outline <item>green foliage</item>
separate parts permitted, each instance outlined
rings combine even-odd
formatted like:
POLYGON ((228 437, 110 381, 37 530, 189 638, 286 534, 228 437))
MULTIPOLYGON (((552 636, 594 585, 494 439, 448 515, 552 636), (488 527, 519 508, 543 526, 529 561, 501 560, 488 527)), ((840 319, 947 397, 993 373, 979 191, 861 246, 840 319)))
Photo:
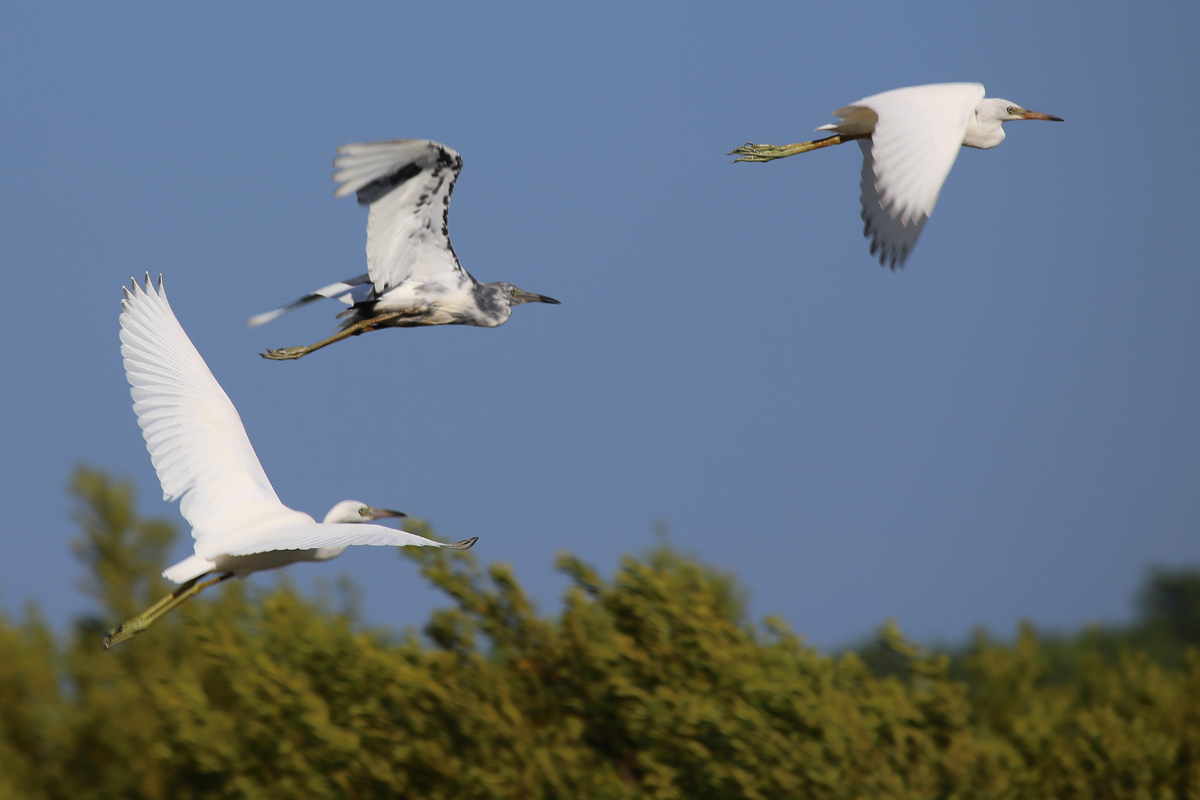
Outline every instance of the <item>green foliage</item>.
POLYGON ((1130 633, 1132 645, 1149 653, 1158 660, 1172 666, 1182 666, 1187 648, 1200 648, 1200 572, 1186 569, 1175 571, 1160 568, 1152 571, 1139 599, 1140 623, 1130 633))
MULTIPOLYGON (((1029 623, 1022 627, 1017 648, 1031 646, 1038 650, 1039 677, 1053 683, 1075 682, 1096 658, 1115 666, 1127 651, 1143 652, 1155 663, 1176 670, 1184 668, 1189 650, 1200 649, 1200 570, 1191 567, 1174 570, 1157 568, 1151 570, 1139 594, 1137 619, 1129 626, 1091 625, 1079 633, 1037 633, 1029 623), (1037 643, 1033 645, 1021 644, 1028 639, 1037 643)), ((859 645, 853 649, 880 676, 902 674, 906 668, 904 661, 882 636, 859 645)), ((949 656, 951 674, 961 679, 970 679, 966 666, 976 649, 987 644, 989 636, 981 629, 971 644, 935 648, 949 656)))
POLYGON ((91 574, 80 587, 96 598, 106 613, 124 619, 135 614, 149 597, 165 593, 166 587, 159 575, 168 551, 176 535, 172 524, 162 520, 140 520, 136 518, 133 489, 128 481, 115 482, 102 472, 81 466, 75 472, 69 489, 79 502, 73 515, 84 534, 72 542, 72 549, 91 574))
MULTIPOLYGON (((1031 627, 1010 647, 979 634, 968 652, 955 659, 921 650, 888 624, 879 637, 891 674, 879 675, 854 652, 835 658, 811 649, 779 619, 749 623, 737 580, 663 545, 639 558, 627 557, 609 581, 572 555, 560 554, 557 565, 572 582, 558 615, 540 615, 506 564, 480 565, 471 553, 403 549, 452 603, 431 616, 422 636, 365 629, 327 602, 308 600, 285 585, 251 598, 236 581, 183 605, 145 634, 107 653, 100 648, 98 621, 84 623, 60 643, 32 611, 19 624, 0 619, 0 798, 319 797, 523 798, 999 798, 1184 797, 1200 795, 1200 655, 1188 650, 1172 669, 1127 646, 1078 658, 1072 676, 1052 679, 1052 659, 1031 627)), ((170 526, 136 519, 130 487, 82 470, 73 483, 85 536, 76 550, 90 567, 105 626, 158 597, 157 574, 171 538, 170 526)), ((1146 606, 1185 632, 1172 603, 1151 592, 1146 606)))

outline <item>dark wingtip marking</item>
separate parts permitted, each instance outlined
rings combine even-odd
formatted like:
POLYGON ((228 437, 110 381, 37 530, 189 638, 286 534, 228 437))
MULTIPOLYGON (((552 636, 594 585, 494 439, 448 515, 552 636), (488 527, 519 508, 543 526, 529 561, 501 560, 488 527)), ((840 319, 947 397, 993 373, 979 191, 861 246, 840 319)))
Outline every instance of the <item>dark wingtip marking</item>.
POLYGON ((451 156, 449 151, 444 147, 438 147, 438 165, 452 167, 455 171, 460 170, 462 166, 462 159, 460 155, 451 156))
POLYGON ((422 168, 414 161, 403 166, 395 172, 377 179, 357 190, 356 196, 359 205, 370 205, 388 194, 409 180, 422 172, 422 168))

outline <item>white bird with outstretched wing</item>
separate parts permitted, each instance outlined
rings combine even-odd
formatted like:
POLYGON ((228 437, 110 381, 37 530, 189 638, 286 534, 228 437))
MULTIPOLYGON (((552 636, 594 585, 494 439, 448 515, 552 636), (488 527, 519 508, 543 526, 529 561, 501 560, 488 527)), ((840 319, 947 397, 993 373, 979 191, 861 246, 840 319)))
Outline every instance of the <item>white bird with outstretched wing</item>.
POLYGON ((165 577, 184 586, 147 612, 112 631, 106 647, 135 635, 172 607, 204 588, 227 578, 302 561, 320 561, 336 557, 349 545, 429 546, 468 549, 476 539, 446 545, 409 532, 366 523, 376 518, 404 516, 399 512, 373 508, 351 500, 337 504, 320 524, 307 514, 289 508, 280 501, 263 470, 235 408, 180 325, 169 304, 161 277, 156 287, 147 274, 145 285, 125 289, 120 325, 121 350, 137 418, 167 501, 180 500, 181 513, 192 526, 195 554, 164 570, 165 577), (215 575, 209 582, 196 584, 205 575, 215 575))
POLYGON ((835 134, 825 139, 782 146, 748 144, 731 152, 740 156, 737 161, 763 162, 857 139, 862 152, 861 197, 864 233, 871 241, 870 252, 893 269, 904 264, 932 211, 961 146, 990 149, 1004 140, 1003 122, 1022 119, 1062 120, 1050 115, 1029 111, 1003 99, 986 98, 982 83, 947 83, 900 88, 867 97, 833 112, 841 121, 816 128, 835 134))
POLYGON ((833 113, 843 121, 817 128, 847 134, 858 133, 870 117, 874 117, 869 139, 857 140, 864 156, 860 188, 865 235, 872 239, 871 254, 879 252, 881 259, 903 263, 932 212, 943 184, 960 150, 976 104, 983 99, 985 92, 981 83, 943 84, 937 92, 924 91, 926 87, 908 87, 870 96, 833 113))

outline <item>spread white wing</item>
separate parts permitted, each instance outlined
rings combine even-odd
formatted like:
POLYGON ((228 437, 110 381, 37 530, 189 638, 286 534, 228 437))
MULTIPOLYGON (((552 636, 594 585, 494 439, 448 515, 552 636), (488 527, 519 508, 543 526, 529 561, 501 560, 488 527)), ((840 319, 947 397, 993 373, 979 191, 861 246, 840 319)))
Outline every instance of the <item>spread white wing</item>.
POLYGON ((163 573, 178 583, 211 570, 214 557, 351 545, 469 547, 473 541, 447 545, 407 532, 370 524, 318 524, 308 515, 283 506, 265 475, 237 412, 177 320, 169 304, 161 277, 156 288, 147 274, 145 286, 125 290, 121 318, 121 349, 134 403, 134 408, 167 501, 181 499, 181 512, 192 526, 196 553, 163 573))
POLYGON ((955 83, 907 87, 873 95, 834 112, 844 122, 821 128, 846 133, 861 133, 865 108, 874 114, 875 120, 870 140, 858 140, 864 156, 861 183, 862 217, 865 223, 864 234, 871 239, 871 254, 878 253, 881 263, 891 267, 902 266, 936 204, 940 190, 961 148, 971 116, 985 93, 983 85, 975 83, 955 83))
POLYGON ((120 319, 121 350, 138 421, 167 501, 181 500, 181 513, 192 526, 198 553, 204 540, 221 538, 232 532, 313 520, 307 515, 288 508, 280 502, 261 466, 236 410, 177 320, 169 304, 161 277, 156 288, 147 274, 145 286, 126 289, 120 319))
MULTIPOLYGON (((337 547, 355 545, 394 546, 422 546, 447 547, 447 545, 412 533, 379 525, 360 523, 304 523, 284 526, 261 532, 253 537, 240 537, 226 542, 214 541, 210 552, 200 553, 209 559, 221 555, 239 556, 278 550, 302 550, 325 547, 337 547)), ((197 544, 198 553, 202 547, 197 544)))
POLYGON ((451 148, 432 141, 413 139, 352 144, 339 147, 334 180, 341 184, 334 194, 339 198, 355 192, 359 203, 370 207, 366 248, 369 274, 377 297, 407 280, 423 285, 427 291, 437 291, 437 287, 456 288, 473 280, 459 264, 450 241, 447 224, 449 204, 454 185, 462 166, 461 156, 451 148))

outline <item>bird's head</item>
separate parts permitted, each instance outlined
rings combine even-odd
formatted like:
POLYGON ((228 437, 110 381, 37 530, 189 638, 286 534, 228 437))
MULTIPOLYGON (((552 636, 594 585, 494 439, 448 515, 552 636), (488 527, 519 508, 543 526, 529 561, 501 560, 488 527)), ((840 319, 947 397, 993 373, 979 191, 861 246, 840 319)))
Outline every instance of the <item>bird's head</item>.
POLYGON ((392 510, 375 508, 354 500, 346 500, 337 504, 328 512, 323 521, 327 524, 340 523, 366 523, 385 518, 403 517, 408 516, 404 513, 392 510))
POLYGON ((1000 123, 1017 120, 1032 120, 1063 121, 1061 118, 1047 114, 1028 110, 1010 101, 998 98, 986 98, 976 107, 976 113, 981 122, 994 120, 1000 123))
POLYGON ((1000 144, 1005 138, 1003 123, 1008 121, 1030 119, 1038 119, 1052 121, 1062 121, 1060 118, 1039 112, 1030 111, 1004 99, 996 98, 985 98, 976 104, 974 125, 969 127, 962 145, 984 149, 992 148, 1000 144))
POLYGON ((525 291, 508 283, 499 282, 476 285, 474 296, 476 310, 465 321, 469 324, 488 326, 497 326, 506 322, 511 314, 511 307, 525 303, 535 302, 559 304, 555 299, 525 291))
POLYGON ((496 284, 501 288, 502 295, 507 302, 509 306, 513 306, 525 303, 536 302, 552 304, 560 304, 560 301, 549 297, 525 291, 517 287, 507 283, 502 283, 496 284))

